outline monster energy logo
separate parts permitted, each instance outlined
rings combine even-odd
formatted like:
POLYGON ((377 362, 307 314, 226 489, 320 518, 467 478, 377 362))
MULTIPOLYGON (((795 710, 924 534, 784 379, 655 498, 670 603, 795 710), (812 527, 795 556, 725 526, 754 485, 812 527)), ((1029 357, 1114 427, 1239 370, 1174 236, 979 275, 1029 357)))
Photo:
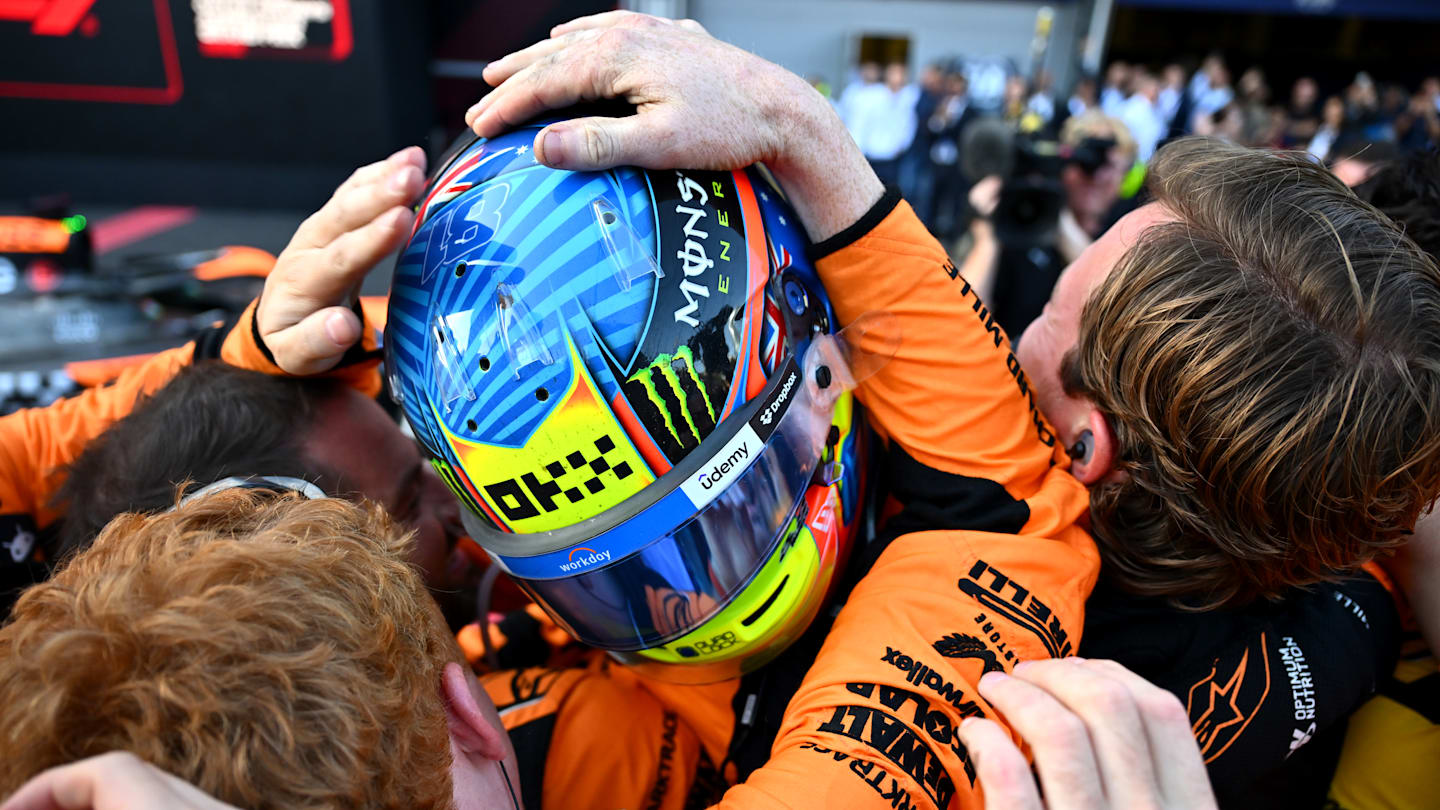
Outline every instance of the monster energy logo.
POLYGON ((630 376, 623 385, 627 397, 667 458, 674 462, 698 445, 715 427, 717 415, 704 384, 696 372, 692 349, 683 345, 673 354, 662 354, 630 376))

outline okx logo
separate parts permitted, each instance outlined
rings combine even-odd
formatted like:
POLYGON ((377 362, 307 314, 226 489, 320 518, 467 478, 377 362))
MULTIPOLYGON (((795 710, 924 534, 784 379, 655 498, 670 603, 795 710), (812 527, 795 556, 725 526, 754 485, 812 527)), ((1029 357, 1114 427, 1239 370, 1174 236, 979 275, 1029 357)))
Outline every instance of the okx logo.
POLYGON ((622 385, 627 398, 665 456, 674 463, 696 446, 713 431, 717 420, 717 412, 697 371, 692 349, 683 345, 672 354, 660 354, 647 365, 635 371, 622 385))
POLYGON ((635 472, 627 461, 612 466, 606 456, 617 447, 609 435, 603 435, 592 442, 598 454, 591 459, 581 450, 572 451, 563 458, 550 462, 540 472, 530 472, 485 486, 485 491, 489 498, 510 521, 517 521, 535 517, 543 512, 553 512, 568 504, 578 503, 588 496, 598 495, 607 488, 603 475, 610 472, 618 482, 627 478, 635 472))

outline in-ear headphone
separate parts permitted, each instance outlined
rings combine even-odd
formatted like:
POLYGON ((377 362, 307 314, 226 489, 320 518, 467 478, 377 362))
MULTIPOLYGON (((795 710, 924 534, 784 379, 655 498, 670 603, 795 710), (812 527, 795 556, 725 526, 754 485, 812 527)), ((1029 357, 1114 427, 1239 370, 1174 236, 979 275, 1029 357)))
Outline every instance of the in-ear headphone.
POLYGON ((1074 461, 1084 461, 1088 460, 1093 444, 1093 433, 1089 430, 1084 430, 1080 435, 1078 439, 1069 449, 1069 454, 1074 461))

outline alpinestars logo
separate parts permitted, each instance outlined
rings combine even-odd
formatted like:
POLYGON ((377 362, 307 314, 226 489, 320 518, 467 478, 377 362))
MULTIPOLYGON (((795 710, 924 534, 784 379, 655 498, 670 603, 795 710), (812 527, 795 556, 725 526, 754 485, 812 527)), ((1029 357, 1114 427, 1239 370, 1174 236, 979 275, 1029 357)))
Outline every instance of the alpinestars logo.
POLYGON ((950 658, 973 658, 981 661, 983 665, 983 674, 993 672, 1003 671, 1004 667, 998 661, 995 653, 991 651, 981 639, 963 633, 952 633, 933 643, 933 648, 943 656, 950 658))
POLYGON ((1186 711, 1191 720, 1191 727, 1204 760, 1208 764, 1224 754, 1245 731, 1264 705, 1271 689, 1269 651, 1266 634, 1262 633, 1245 648, 1238 661, 1217 661, 1208 675, 1191 686, 1186 695, 1186 711), (1256 660, 1252 663, 1252 651, 1256 660))

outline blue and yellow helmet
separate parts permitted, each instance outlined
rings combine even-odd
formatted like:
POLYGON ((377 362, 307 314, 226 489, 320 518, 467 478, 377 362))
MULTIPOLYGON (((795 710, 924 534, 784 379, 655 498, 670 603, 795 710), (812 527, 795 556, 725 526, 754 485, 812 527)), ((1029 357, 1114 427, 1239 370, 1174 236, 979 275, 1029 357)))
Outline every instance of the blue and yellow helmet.
POLYGON ((492 139, 471 139, 438 165, 419 205, 415 231, 396 264, 384 345, 391 387, 438 472, 465 506, 466 529, 501 567, 574 636, 658 677, 694 682, 732 677, 764 664, 798 636, 819 609, 846 555, 858 521, 864 434, 834 337, 834 313, 807 256, 801 227, 767 172, 757 167, 734 171, 560 171, 537 163, 530 148, 539 124, 492 139))

